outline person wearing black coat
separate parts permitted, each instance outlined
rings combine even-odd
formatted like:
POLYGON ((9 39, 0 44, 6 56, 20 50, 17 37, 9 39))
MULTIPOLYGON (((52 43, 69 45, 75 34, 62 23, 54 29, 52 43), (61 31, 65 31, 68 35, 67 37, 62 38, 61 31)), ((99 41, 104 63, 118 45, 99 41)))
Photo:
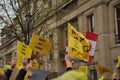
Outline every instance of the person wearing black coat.
POLYGON ((18 75, 17 75, 15 80, 24 80, 24 78, 27 72, 26 70, 22 68, 19 72, 18 75))
POLYGON ((26 67, 30 68, 29 67, 28 63, 29 65, 29 59, 28 58, 24 58, 22 61, 22 68, 18 73, 18 75, 17 75, 15 80, 24 80, 25 76, 27 72, 26 67))
POLYGON ((10 63, 10 68, 6 70, 5 75, 7 78, 9 80, 13 70, 15 67, 17 60, 17 58, 15 57, 13 57, 10 63))

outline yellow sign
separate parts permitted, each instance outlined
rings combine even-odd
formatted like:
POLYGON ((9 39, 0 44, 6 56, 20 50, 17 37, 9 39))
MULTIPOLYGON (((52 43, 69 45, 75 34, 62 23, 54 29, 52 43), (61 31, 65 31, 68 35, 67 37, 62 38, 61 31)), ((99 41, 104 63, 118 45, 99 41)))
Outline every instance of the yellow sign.
POLYGON ((39 63, 32 61, 30 61, 31 66, 32 64, 33 69, 38 69, 39 67, 39 63))
POLYGON ((4 69, 2 68, 0 68, 0 74, 4 74, 4 69))
POLYGON ((120 67, 120 56, 118 56, 118 62, 116 66, 116 67, 120 67))
POLYGON ((17 49, 18 53, 20 53, 27 58, 31 58, 32 53, 32 49, 28 48, 30 47, 25 44, 19 41, 18 42, 18 51, 17 49))
POLYGON ((51 47, 51 43, 45 39, 40 37, 41 36, 39 36, 35 34, 34 35, 33 33, 32 38, 29 45, 30 48, 40 53, 47 54, 50 52, 51 47))
POLYGON ((97 68, 100 74, 103 74, 108 72, 109 73, 113 74, 113 71, 110 69, 106 68, 102 66, 97 65, 97 68))
POLYGON ((98 79, 100 80, 104 80, 104 76, 103 76, 98 79))
POLYGON ((29 78, 28 74, 27 72, 24 78, 24 80, 28 80, 28 76, 29 78))
POLYGON ((18 53, 17 64, 16 62, 16 67, 19 71, 22 67, 22 61, 23 55, 20 53, 18 53))
POLYGON ((80 66, 79 69, 80 71, 86 74, 88 74, 88 66, 80 66))
POLYGON ((78 58, 84 60, 88 60, 90 47, 89 41, 84 37, 86 36, 83 36, 83 34, 74 29, 72 25, 70 24, 68 24, 68 42, 69 52, 71 56, 71 57, 76 58, 78 58))

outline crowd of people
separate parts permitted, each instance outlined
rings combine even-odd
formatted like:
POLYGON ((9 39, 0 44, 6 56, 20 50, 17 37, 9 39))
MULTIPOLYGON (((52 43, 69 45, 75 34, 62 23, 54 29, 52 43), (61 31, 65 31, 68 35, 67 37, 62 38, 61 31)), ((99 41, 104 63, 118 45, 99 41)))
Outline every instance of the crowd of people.
MULTIPOLYGON (((27 72, 28 71, 32 71, 32 67, 29 63, 29 59, 28 58, 24 58, 22 61, 22 67, 18 74, 19 75, 17 75, 15 80, 24 80, 25 76, 27 72), (27 71, 26 69, 27 67, 27 71)), ((14 59, 13 57, 10 63, 10 68, 5 71, 5 74, 1 74, 0 76, 0 80, 10 80, 11 75, 16 65, 17 59, 15 56, 14 59)))
MULTIPOLYGON (((63 75, 59 76, 58 76, 57 72, 52 72, 47 75, 45 79, 46 80, 89 80, 88 77, 88 75, 87 75, 82 72, 75 70, 73 70, 72 65, 71 59, 70 55, 66 55, 65 57, 66 63, 67 64, 66 71, 63 75)), ((24 80, 26 74, 28 73, 28 76, 32 76, 32 67, 29 62, 29 59, 28 58, 24 58, 22 61, 22 67, 19 71, 15 79, 16 80, 24 80)), ((10 64, 10 68, 5 71, 5 74, 0 74, 0 80, 10 80, 11 75, 16 65, 17 59, 15 56, 14 59, 13 57, 10 64)), ((116 71, 113 75, 113 80, 120 80, 120 79, 116 79, 117 74, 116 71)), ((40 78, 39 80, 41 80, 40 78)))

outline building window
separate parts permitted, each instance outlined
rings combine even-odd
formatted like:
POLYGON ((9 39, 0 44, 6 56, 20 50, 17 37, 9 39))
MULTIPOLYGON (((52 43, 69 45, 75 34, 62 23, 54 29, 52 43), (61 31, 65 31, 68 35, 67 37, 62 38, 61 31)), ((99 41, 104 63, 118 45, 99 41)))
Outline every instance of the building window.
POLYGON ((90 32, 94 32, 94 16, 95 15, 91 14, 87 16, 88 24, 88 29, 90 32))
POLYGON ((115 21, 116 25, 115 29, 116 39, 115 41, 117 44, 120 43, 120 4, 119 4, 115 6, 115 21))

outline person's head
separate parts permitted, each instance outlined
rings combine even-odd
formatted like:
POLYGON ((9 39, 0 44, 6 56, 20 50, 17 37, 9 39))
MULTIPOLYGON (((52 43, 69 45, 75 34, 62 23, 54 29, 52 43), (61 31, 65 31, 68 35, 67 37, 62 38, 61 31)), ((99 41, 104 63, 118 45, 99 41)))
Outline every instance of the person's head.
POLYGON ((23 58, 22 61, 22 65, 25 66, 28 64, 29 64, 29 59, 27 58, 23 58))
POLYGON ((10 66, 12 70, 15 66, 17 61, 17 57, 13 57, 13 58, 11 59, 10 66))
POLYGON ((45 80, 50 80, 57 77, 57 72, 51 72, 46 76, 45 80))
POLYGON ((7 80, 7 77, 5 75, 1 74, 0 75, 0 80, 7 80))

